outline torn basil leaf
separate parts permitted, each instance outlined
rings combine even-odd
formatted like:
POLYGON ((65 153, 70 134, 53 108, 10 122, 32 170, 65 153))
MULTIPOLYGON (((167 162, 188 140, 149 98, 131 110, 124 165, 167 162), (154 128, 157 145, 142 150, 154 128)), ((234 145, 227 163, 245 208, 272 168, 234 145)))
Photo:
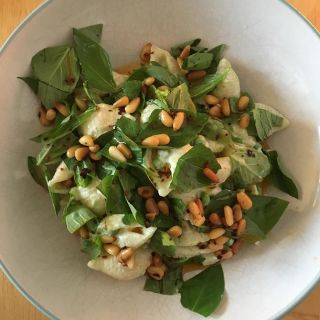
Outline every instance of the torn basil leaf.
POLYGON ((160 65, 151 64, 146 67, 146 72, 148 75, 153 77, 161 83, 170 87, 175 87, 178 83, 178 79, 171 73, 165 68, 160 65))
POLYGON ((43 188, 47 190, 48 189, 45 172, 46 172, 46 167, 43 165, 37 165, 37 161, 36 160, 34 157, 28 156, 27 160, 27 164, 29 172, 32 177, 36 183, 43 187, 43 188))
POLYGON ((182 69, 187 70, 203 70, 209 68, 212 62, 213 58, 213 54, 206 52, 198 52, 188 56, 183 62, 182 67, 182 69))
POLYGON ((102 254, 103 250, 103 244, 101 239, 99 235, 94 235, 89 239, 82 239, 81 244, 81 251, 85 253, 89 256, 90 259, 97 259, 102 254))
POLYGON ((138 136, 140 129, 138 121, 135 121, 130 119, 126 117, 122 117, 117 121, 116 126, 118 128, 128 137, 133 140, 138 136))
POLYGON ((222 57, 222 54, 226 46, 225 44, 221 44, 207 51, 207 52, 212 54, 213 56, 213 58, 210 67, 206 70, 208 74, 216 73, 217 69, 217 67, 222 57))
POLYGON ((222 191, 217 194, 217 195, 210 197, 210 201, 206 207, 205 208, 205 215, 208 215, 213 212, 221 213, 222 215, 224 206, 231 206, 231 207, 235 204, 236 200, 236 194, 234 191, 228 190, 222 190, 222 191))
POLYGON ((196 47, 201 41, 201 39, 197 38, 192 40, 186 41, 173 47, 171 47, 171 55, 176 58, 180 55, 182 50, 188 45, 190 45, 192 47, 196 47))
POLYGON ((196 107, 192 100, 190 96, 188 87, 186 83, 182 83, 182 84, 173 89, 167 97, 166 99, 169 105, 172 109, 177 109, 186 110, 191 112, 196 113, 197 111, 196 107))
POLYGON ((150 246, 151 249, 156 252, 163 255, 170 256, 174 255, 176 247, 174 242, 167 233, 163 231, 157 230, 151 239, 150 246))
POLYGON ((103 25, 101 24, 95 24, 97 25, 86 26, 88 27, 79 28, 78 31, 79 32, 91 40, 98 43, 100 42, 103 28, 103 25))

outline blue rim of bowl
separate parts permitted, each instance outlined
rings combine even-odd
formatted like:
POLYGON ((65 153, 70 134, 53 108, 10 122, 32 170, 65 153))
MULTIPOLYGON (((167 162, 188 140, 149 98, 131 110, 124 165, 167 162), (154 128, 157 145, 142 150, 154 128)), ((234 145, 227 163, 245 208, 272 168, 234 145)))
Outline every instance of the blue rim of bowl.
MULTIPOLYGON (((47 317, 52 320, 60 320, 45 308, 32 297, 24 290, 5 266, 3 262, 0 259, 0 269, 21 294, 35 307, 47 317)), ((317 275, 303 291, 301 294, 300 294, 289 304, 272 317, 272 319, 280 319, 288 313, 312 291, 320 281, 320 269, 317 275)), ((14 38, 32 18, 46 7, 52 0, 45 0, 42 4, 35 9, 20 23, 10 35, 1 47, 0 50, 0 55, 14 38)), ((278 0, 288 7, 290 9, 297 15, 304 20, 304 21, 316 35, 320 38, 320 34, 309 20, 285 0, 278 0)))

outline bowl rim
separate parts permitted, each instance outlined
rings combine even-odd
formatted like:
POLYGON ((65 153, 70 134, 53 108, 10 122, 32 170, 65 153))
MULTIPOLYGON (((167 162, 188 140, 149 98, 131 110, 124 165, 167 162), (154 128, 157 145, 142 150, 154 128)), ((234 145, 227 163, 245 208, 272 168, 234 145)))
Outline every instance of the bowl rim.
MULTIPOLYGON (((60 319, 53 314, 43 306, 28 293, 18 282, 15 278, 10 272, 1 259, 0 262, 0 269, 19 292, 38 310, 50 320, 58 320, 60 319)), ((292 300, 289 304, 285 306, 277 313, 272 316, 272 320, 281 319, 287 314, 293 310, 320 282, 320 269, 318 273, 311 281, 305 289, 292 300)), ((14 30, 13 30, 0 48, 0 56, 9 45, 19 32, 24 28, 26 24, 30 22, 32 18, 42 11, 52 0, 44 0, 44 2, 37 7, 20 22, 14 30)), ((320 41, 320 33, 312 23, 301 13, 289 3, 285 0, 275 0, 279 1, 285 5, 306 23, 311 30, 318 36, 320 41)))

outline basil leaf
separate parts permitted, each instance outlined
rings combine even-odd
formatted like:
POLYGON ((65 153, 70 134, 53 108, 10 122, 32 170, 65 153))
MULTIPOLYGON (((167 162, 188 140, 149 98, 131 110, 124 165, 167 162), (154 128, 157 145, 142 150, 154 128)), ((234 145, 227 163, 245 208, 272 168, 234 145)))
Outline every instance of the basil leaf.
POLYGON ((203 173, 203 168, 206 166, 216 172, 220 169, 220 165, 217 161, 213 152, 202 144, 197 144, 189 151, 181 157, 179 159, 177 163, 176 168, 173 175, 172 180, 170 187, 178 192, 187 192, 194 189, 204 186, 210 185, 212 183, 203 173))
POLYGON ((188 45, 191 45, 189 46, 194 47, 198 45, 201 41, 202 40, 198 38, 196 39, 195 39, 187 41, 184 42, 171 48, 171 55, 176 58, 180 55, 182 50, 188 45))
POLYGON ((289 203, 287 201, 274 197, 258 195, 249 195, 253 203, 252 208, 246 211, 245 218, 247 222, 247 227, 245 232, 242 237, 246 240, 250 242, 255 242, 264 239, 267 234, 275 225, 279 220, 283 214, 289 203))
POLYGON ((102 33, 103 25, 101 24, 95 24, 97 25, 93 25, 81 28, 78 29, 79 32, 91 40, 98 43, 100 42, 102 33))
POLYGON ((116 171, 116 167, 106 159, 102 159, 96 163, 96 173, 99 179, 101 180, 107 176, 112 176, 114 175, 116 171))
POLYGON ((270 174, 268 177, 272 184, 274 185, 282 191, 297 199, 299 198, 299 194, 298 189, 293 180, 286 175, 282 170, 279 161, 279 159, 277 151, 273 150, 268 150, 264 153, 266 153, 271 164, 272 169, 270 174))
POLYGON ((136 97, 139 97, 141 92, 142 81, 134 80, 127 80, 124 84, 122 88, 122 91, 123 95, 128 96, 129 100, 130 100, 136 97))
POLYGON ((236 201, 236 193, 233 191, 227 190, 223 190, 216 195, 210 198, 210 202, 209 203, 205 208, 205 215, 208 215, 213 212, 217 212, 222 214, 224 206, 233 206, 236 201))
POLYGON ((38 92, 38 80, 32 77, 18 77, 18 79, 20 79, 24 81, 36 95, 38 92))
POLYGON ((91 160, 87 158, 87 159, 84 160, 76 163, 73 168, 74 172, 74 179, 77 185, 83 187, 87 187, 91 182, 93 177, 95 176, 94 171, 94 166, 91 160))
POLYGON ((196 113, 197 111, 196 107, 191 98, 189 92, 188 86, 184 83, 180 85, 173 89, 167 97, 167 101, 169 105, 172 109, 179 109, 186 110, 191 112, 196 113))
POLYGON ((27 164, 29 172, 32 177, 36 183, 43 187, 44 189, 48 190, 47 182, 46 180, 46 176, 45 171, 46 173, 46 167, 43 165, 37 165, 37 162, 35 158, 30 156, 28 156, 27 160, 27 164))
POLYGON ((185 214, 187 210, 187 207, 183 200, 176 198, 171 198, 169 199, 170 203, 170 207, 175 218, 180 222, 182 222, 184 219, 185 214))
POLYGON ((151 239, 150 246, 151 249, 156 252, 162 255, 162 254, 165 255, 170 256, 174 255, 176 247, 174 242, 167 233, 163 231, 157 230, 151 239))
POLYGON ((201 132, 201 136, 202 135, 210 139, 210 140, 214 140, 214 141, 219 139, 220 132, 224 129, 224 125, 223 124, 220 120, 209 118, 208 122, 207 123, 201 132))
POLYGON ((187 70, 201 70, 209 68, 212 62, 213 58, 213 54, 206 52, 198 52, 188 56, 183 62, 182 67, 182 69, 187 70))
POLYGON ((133 140, 138 136, 140 128, 139 127, 139 123, 136 121, 135 121, 123 116, 117 121, 116 126, 118 128, 128 137, 133 140))
POLYGON ((228 69, 226 72, 220 73, 210 74, 205 77, 202 81, 192 86, 191 87, 189 91, 190 93, 191 98, 196 99, 197 99, 207 94, 212 91, 217 85, 225 79, 228 73, 228 69))
POLYGON ((171 73, 165 68, 159 65, 148 65, 146 68, 146 72, 148 75, 153 77, 161 83, 170 87, 175 87, 178 83, 178 79, 171 73))
POLYGON ((205 259, 203 256, 199 255, 197 256, 192 257, 174 258, 170 258, 172 257, 166 258, 164 259, 165 263, 171 268, 182 266, 190 264, 197 264, 202 265, 202 264, 205 259))
POLYGON ((82 239, 81 244, 81 251, 89 255, 90 259, 97 259, 102 254, 103 250, 103 244, 101 239, 100 236, 96 235, 94 235, 89 239, 82 239))
MULTIPOLYGON (((61 200, 61 195, 57 193, 53 193, 48 187, 48 190, 50 198, 55 214, 58 215, 59 212, 61 208, 60 202, 61 200)), ((46 182, 48 185, 48 182, 52 179, 53 175, 47 170, 46 169, 45 176, 46 182)))
POLYGON ((208 74, 212 73, 216 73, 217 69, 217 67, 222 57, 222 54, 226 46, 224 45, 226 44, 222 44, 217 46, 212 49, 207 51, 207 52, 212 54, 213 56, 213 58, 210 67, 206 70, 208 74))
POLYGON ((155 218, 151 223, 151 225, 160 229, 164 229, 167 230, 173 226, 177 225, 177 221, 170 215, 158 214, 155 218))
POLYGON ((55 88, 47 84, 40 81, 39 80, 38 87, 38 97, 43 105, 48 109, 52 108, 54 107, 56 102, 61 102, 63 101, 69 96, 70 92, 66 92, 55 88))
POLYGON ((184 282, 179 292, 181 293, 181 304, 185 307, 204 316, 208 316, 217 308, 221 301, 223 297, 224 293, 224 278, 223 271, 221 265, 212 265, 194 277, 184 282))
POLYGON ((109 56, 105 50, 96 42, 89 38, 80 30, 74 29, 73 31, 73 35, 75 43, 76 52, 78 56, 80 62, 82 74, 84 78, 87 82, 90 88, 94 88, 99 90, 103 93, 114 93, 116 89, 116 85, 112 73, 112 68, 110 62, 109 56))

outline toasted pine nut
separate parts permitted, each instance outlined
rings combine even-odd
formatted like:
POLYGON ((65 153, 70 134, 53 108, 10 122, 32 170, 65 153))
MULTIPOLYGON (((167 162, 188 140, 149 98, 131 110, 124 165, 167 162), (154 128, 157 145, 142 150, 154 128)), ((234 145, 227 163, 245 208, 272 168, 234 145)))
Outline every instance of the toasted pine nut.
POLYGON ((233 206, 233 210, 234 220, 237 222, 242 219, 242 210, 240 205, 238 204, 237 204, 233 206))
POLYGON ((236 196, 237 198, 237 200, 240 205, 242 209, 246 210, 251 208, 253 204, 252 205, 252 200, 250 198, 245 192, 238 192, 236 196))
POLYGON ((210 241, 208 247, 212 252, 215 252, 223 249, 223 245, 221 244, 217 244, 213 241, 210 241))
POLYGON ((87 108, 87 104, 85 99, 82 99, 78 97, 75 97, 75 103, 79 109, 81 111, 85 111, 87 108))
POLYGON ((239 239, 237 240, 233 243, 233 244, 231 248, 234 255, 238 253, 240 249, 241 245, 241 240, 239 239))
POLYGON ((182 65, 183 65, 183 61, 184 61, 181 57, 177 57, 177 59, 176 60, 178 65, 181 70, 183 70, 182 65))
POLYGON ((212 107, 209 110, 209 115, 214 118, 222 118, 223 116, 221 109, 218 105, 216 105, 212 107))
POLYGON ((128 158, 128 160, 133 158, 133 155, 131 151, 124 143, 121 143, 117 145, 117 149, 124 155, 127 160, 128 158))
POLYGON ((101 237, 101 241, 105 244, 109 244, 113 243, 116 239, 115 237, 107 235, 102 235, 101 237))
POLYGON ((207 74, 208 73, 204 70, 194 70, 196 71, 192 71, 188 73, 186 77, 187 77, 188 81, 192 82, 197 81, 204 78, 207 74))
POLYGON ((93 136, 87 135, 82 136, 79 140, 79 143, 85 146, 92 146, 94 145, 94 141, 92 137, 93 136))
POLYGON ((169 135, 165 134, 158 134, 153 137, 156 137, 159 141, 159 145, 166 145, 170 143, 170 139, 169 135))
POLYGON ((117 256, 119 254, 120 250, 119 246, 118 246, 114 244, 104 244, 103 247, 105 251, 109 254, 113 256, 117 256))
POLYGON ((154 198, 149 198, 147 199, 146 200, 145 205, 146 211, 150 213, 154 213, 158 214, 159 213, 159 209, 157 204, 154 198))
POLYGON ((209 217, 209 221, 213 224, 216 225, 221 225, 222 223, 220 218, 218 214, 216 213, 211 213, 209 217))
POLYGON ((89 154, 89 150, 88 147, 80 147, 75 150, 75 157, 77 161, 81 161, 82 160, 89 154))
POLYGON ((68 107, 65 105, 61 103, 57 103, 56 102, 55 107, 58 111, 60 113, 65 117, 69 116, 70 115, 70 111, 68 107))
POLYGON ((227 242, 228 242, 230 238, 226 236, 222 235, 224 236, 220 236, 219 238, 215 239, 215 243, 218 245, 223 245, 227 242))
POLYGON ((100 150, 100 146, 97 144, 92 145, 94 146, 89 146, 90 153, 91 152, 95 153, 98 152, 100 150))
POLYGON ((146 199, 151 198, 154 196, 155 191, 153 187, 149 186, 141 186, 143 187, 138 187, 137 191, 140 196, 146 199))
POLYGON ((192 46, 189 45, 185 46, 181 52, 179 57, 182 59, 184 59, 188 57, 190 53, 191 47, 192 46))
POLYGON ((124 96, 122 97, 113 103, 113 105, 115 108, 119 108, 124 107, 129 104, 129 98, 126 96, 124 96))
POLYGON ((53 121, 56 117, 56 111, 53 109, 49 109, 48 111, 47 109, 46 115, 46 119, 49 121, 53 121))
POLYGON ((150 277, 156 280, 161 280, 163 278, 164 274, 164 269, 159 266, 150 266, 147 268, 147 272, 150 277))
POLYGON ((159 86, 157 89, 161 91, 165 91, 169 90, 169 87, 165 85, 161 85, 163 86, 159 86))
POLYGON ((140 104, 141 99, 139 98, 141 97, 137 97, 133 98, 125 108, 125 112, 129 113, 130 114, 134 113, 138 108, 140 104))
POLYGON ((167 201, 161 200, 157 203, 157 204, 160 212, 165 215, 169 215, 169 208, 167 203, 165 202, 167 201))
POLYGON ((157 215, 157 213, 146 213, 146 218, 150 221, 154 221, 154 220, 157 215))
POLYGON ((146 63, 150 61, 151 50, 152 44, 150 43, 148 43, 144 45, 140 53, 140 59, 142 63, 146 63))
POLYGON ((160 143, 159 138, 156 136, 151 136, 146 138, 142 141, 142 145, 145 146, 154 147, 159 145, 160 143))
POLYGON ((204 207, 202 202, 201 199, 197 198, 196 200, 195 198, 195 202, 199 208, 201 216, 202 214, 203 216, 204 211, 204 207))
POLYGON ((209 105, 215 105, 219 103, 219 99, 213 95, 206 95, 204 98, 205 103, 207 103, 209 105))
POLYGON ((126 265, 129 269, 133 269, 135 261, 135 256, 133 255, 126 261, 126 265))
POLYGON ((89 156, 92 160, 97 161, 101 160, 103 158, 101 156, 96 154, 96 153, 91 152, 90 151, 89 156))
POLYGON ((214 228, 216 229, 212 229, 208 234, 209 238, 212 239, 216 239, 223 235, 225 233, 225 229, 223 228, 214 228))
POLYGON ((167 111, 163 110, 160 113, 160 119, 163 125, 167 127, 172 127, 173 123, 173 119, 167 111))
POLYGON ((242 128, 247 128, 249 126, 250 122, 250 117, 248 113, 243 113, 245 114, 242 114, 239 120, 239 126, 242 128))
POLYGON ((229 259, 233 257, 233 253, 232 250, 230 250, 228 251, 222 255, 221 260, 225 260, 229 259))
POLYGON ((231 112, 229 101, 227 98, 224 98, 221 102, 221 110, 224 116, 226 117, 230 116, 231 112))
POLYGON ((224 206, 224 215, 226 223, 227 226, 231 226, 234 222, 233 213, 232 208, 229 206, 224 206))
POLYGON ((45 107, 40 107, 39 112, 39 116, 38 114, 40 123, 43 126, 49 126, 53 123, 47 119, 46 116, 46 112, 44 108, 45 107))
POLYGON ((241 96, 238 101, 238 107, 239 111, 243 111, 244 110, 248 107, 249 103, 249 97, 247 96, 241 96))
POLYGON ((195 201, 190 201, 188 204, 188 209, 193 217, 197 217, 201 215, 201 212, 199 207, 196 203, 195 201))
POLYGON ((246 228, 246 221, 245 219, 241 219, 238 224, 237 235, 238 236, 242 235, 246 228))
POLYGON ((68 179, 64 181, 61 182, 62 185, 67 188, 71 188, 74 184, 74 182, 73 178, 69 178, 71 179, 68 179))
POLYGON ((144 80, 144 84, 147 86, 151 86, 155 81, 155 78, 153 77, 149 77, 144 80))
POLYGON ((153 253, 152 260, 152 265, 157 266, 161 266, 163 264, 162 261, 161 256, 159 254, 155 253, 153 253))
POLYGON ((199 227, 199 226, 203 225, 205 221, 205 217, 201 215, 200 215, 196 217, 193 217, 191 221, 190 221, 192 225, 199 227))
POLYGON ((173 125, 173 131, 178 131, 182 126, 184 122, 185 118, 185 113, 183 112, 177 112, 175 118, 174 116, 173 125))
POLYGON ((66 154, 68 158, 73 158, 75 155, 75 151, 80 147, 82 146, 79 145, 76 145, 69 147, 67 150, 66 154))
POLYGON ((78 231, 81 238, 84 239, 88 239, 89 237, 89 233, 86 227, 82 226, 78 231))
POLYGON ((122 249, 117 256, 117 259, 120 263, 125 264, 134 254, 134 250, 131 248, 124 248, 126 249, 122 249))
POLYGON ((220 180, 219 179, 218 175, 212 170, 208 167, 207 167, 203 169, 203 174, 214 183, 219 183, 220 180))
POLYGON ((233 230, 237 230, 238 228, 238 224, 236 221, 230 228, 233 230))
POLYGON ((108 150, 110 157, 111 157, 116 160, 120 162, 126 162, 127 160, 123 154, 117 149, 118 148, 114 146, 110 146, 108 150))
POLYGON ((177 225, 172 227, 166 232, 168 233, 170 237, 175 238, 180 237, 182 233, 182 228, 179 226, 177 225))

